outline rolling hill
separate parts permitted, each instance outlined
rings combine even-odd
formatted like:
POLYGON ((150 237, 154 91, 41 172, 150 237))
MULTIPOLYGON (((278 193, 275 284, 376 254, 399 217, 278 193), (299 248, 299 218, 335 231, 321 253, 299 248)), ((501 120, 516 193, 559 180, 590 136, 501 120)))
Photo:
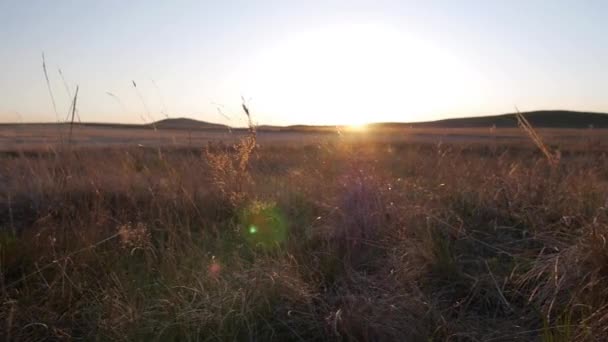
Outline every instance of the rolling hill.
MULTIPOLYGON (((573 129, 600 128, 608 128, 608 113, 570 111, 564 110, 543 110, 522 113, 534 128, 569 128, 573 129)), ((507 114, 446 119, 434 121, 408 123, 404 122, 380 122, 367 124, 368 128, 375 129, 435 128, 488 128, 494 126, 498 128, 517 128, 517 120, 514 113, 507 114)), ((228 130, 232 127, 222 124, 215 123, 180 117, 182 118, 169 118, 158 121, 153 124, 84 123, 76 124, 80 126, 115 128, 165 129, 178 130, 228 130)), ((297 124, 288 126, 259 125, 256 129, 261 132, 334 132, 337 126, 304 125, 297 124)), ((0 123, 1 127, 16 126, 43 126, 70 125, 67 123, 28 123, 24 124, 0 123)), ((236 131, 246 131, 246 128, 231 128, 236 131)))
MULTIPOLYGON (((560 110, 546 110, 542 111, 535 111, 522 113, 533 127, 542 128, 608 128, 608 114, 604 113, 570 111, 560 110)), ((433 128, 470 128, 487 127, 508 128, 517 127, 517 120, 514 112, 508 114, 461 118, 447 119, 435 121, 411 123, 375 123, 370 125, 373 127, 398 128, 403 126, 408 127, 433 128)))
POLYGON ((158 129, 175 129, 198 130, 214 130, 218 129, 227 130, 229 126, 192 119, 186 118, 166 118, 168 119, 161 120, 154 123, 154 125, 150 124, 146 126, 154 126, 158 129))

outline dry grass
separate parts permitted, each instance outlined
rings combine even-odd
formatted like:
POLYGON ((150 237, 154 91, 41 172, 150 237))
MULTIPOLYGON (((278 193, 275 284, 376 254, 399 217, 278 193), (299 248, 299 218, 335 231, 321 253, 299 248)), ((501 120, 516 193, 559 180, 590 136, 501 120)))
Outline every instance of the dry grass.
MULTIPOLYGON (((264 145, 272 144, 298 146, 343 141, 354 143, 364 141, 372 143, 399 144, 405 142, 419 144, 433 144, 439 141, 448 144, 496 146, 501 147, 507 146, 515 148, 530 146, 530 138, 523 130, 514 128, 499 128, 493 131, 487 128, 426 128, 386 129, 378 128, 367 131, 354 132, 350 131, 341 131, 341 135, 336 134, 335 128, 329 132, 327 126, 324 130, 312 129, 308 132, 281 132, 262 130, 257 131, 257 142, 264 145)), ((170 147, 191 148, 204 146, 211 141, 232 144, 248 134, 246 129, 229 131, 220 130, 159 129, 155 132, 148 126, 126 125, 92 125, 75 123, 73 127, 72 141, 75 148, 134 147, 140 145, 150 148, 155 147, 170 147)), ((5 152, 22 151, 27 152, 51 149, 61 150, 61 135, 65 136, 69 135, 69 122, 62 125, 46 124, 0 124, 0 153, 5 152)), ((608 129, 583 130, 579 129, 536 129, 537 134, 542 135, 544 142, 549 148, 570 151, 604 151, 608 145, 608 129)))
POLYGON ((0 163, 0 333, 3 340, 278 340, 426 341, 601 340, 608 338, 608 277, 606 245, 607 229, 608 160, 601 150, 561 147, 561 163, 551 166, 531 144, 502 144, 492 147, 452 143, 432 144, 348 139, 301 145, 256 144, 255 131, 237 143, 211 144, 202 149, 168 148, 96 149, 4 155, 0 163))
POLYGON ((557 166, 558 162, 559 164, 560 156, 559 151, 553 152, 549 150, 549 148, 537 132, 525 117, 522 113, 517 110, 516 115, 517 121, 518 119, 518 124, 530 138, 538 148, 545 156, 547 160, 552 166, 557 166))

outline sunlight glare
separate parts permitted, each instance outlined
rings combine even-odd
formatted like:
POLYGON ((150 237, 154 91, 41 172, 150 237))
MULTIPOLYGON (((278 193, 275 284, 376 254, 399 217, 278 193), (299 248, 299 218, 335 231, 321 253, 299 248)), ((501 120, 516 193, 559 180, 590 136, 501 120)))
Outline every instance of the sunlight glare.
POLYGON ((347 130, 357 132, 362 132, 367 130, 367 124, 363 123, 355 123, 347 126, 347 130))
MULTIPOLYGON (((265 50, 237 71, 230 81, 237 86, 240 92, 253 99, 258 112, 279 123, 276 118, 304 123, 360 125, 383 120, 400 121, 420 120, 430 115, 464 106, 463 97, 476 85, 476 73, 447 52, 425 41, 402 32, 378 25, 349 25, 328 27, 293 35, 286 41, 272 48, 265 50)), ((480 89, 475 89, 475 94, 480 94, 480 89)))

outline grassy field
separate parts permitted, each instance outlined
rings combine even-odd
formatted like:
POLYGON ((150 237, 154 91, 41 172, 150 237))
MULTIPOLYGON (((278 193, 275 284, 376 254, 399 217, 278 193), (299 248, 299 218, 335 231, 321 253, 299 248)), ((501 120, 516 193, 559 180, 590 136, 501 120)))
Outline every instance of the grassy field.
MULTIPOLYGON (((75 124, 71 136, 69 124, 0 124, 0 152, 59 150, 62 143, 68 144, 68 139, 75 148, 139 147, 199 148, 210 142, 236 143, 248 134, 247 129, 165 129, 153 130, 151 125, 75 124)), ((275 128, 259 129, 257 133, 257 142, 262 145, 274 144, 295 146, 314 145, 321 143, 354 142, 369 142, 393 144, 410 143, 419 143, 436 144, 440 143, 481 144, 488 146, 510 144, 529 145, 530 139, 521 129, 515 128, 436 128, 419 127, 407 128, 390 124, 385 127, 378 127, 361 130, 345 128, 338 129, 330 126, 293 128, 280 131, 275 128)), ((560 149, 603 150, 608 144, 608 129, 566 129, 544 128, 539 130, 546 142, 560 149)))
POLYGON ((61 340, 212 341, 529 341, 608 340, 608 157, 604 130, 540 130, 551 155, 559 148, 559 162, 551 163, 522 130, 422 129, 394 132, 298 133, 216 133, 99 128, 75 129, 71 145, 61 144, 55 126, 2 126, 0 134, 0 338, 7 341, 61 340))

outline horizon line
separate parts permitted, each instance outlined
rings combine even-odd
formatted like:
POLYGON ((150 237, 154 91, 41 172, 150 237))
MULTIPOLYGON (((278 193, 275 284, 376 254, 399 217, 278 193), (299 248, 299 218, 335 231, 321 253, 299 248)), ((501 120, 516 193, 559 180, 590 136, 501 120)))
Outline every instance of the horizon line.
MULTIPOLYGON (((471 116, 459 116, 444 118, 433 120, 411 121, 377 121, 364 123, 359 125, 347 124, 307 124, 299 123, 284 125, 258 123, 254 126, 261 127, 267 127, 286 128, 298 126, 311 127, 340 127, 363 126, 385 124, 418 124, 442 122, 452 120, 480 118, 486 118, 497 117, 517 114, 517 109, 512 112, 505 112, 498 114, 486 114, 471 116)), ((224 126, 228 128, 247 128, 247 124, 235 126, 211 121, 197 119, 186 116, 179 116, 175 117, 168 117, 150 122, 140 123, 129 123, 105 121, 86 121, 74 122, 74 124, 81 125, 109 125, 132 126, 142 127, 157 124, 169 120, 190 120, 194 122, 212 125, 224 126)), ((519 111, 524 114, 543 112, 565 112, 585 114, 593 114, 608 115, 608 112, 575 110, 567 109, 538 109, 540 110, 519 111)), ((30 122, 0 122, 0 125, 70 125, 70 121, 32 121, 30 122)))

